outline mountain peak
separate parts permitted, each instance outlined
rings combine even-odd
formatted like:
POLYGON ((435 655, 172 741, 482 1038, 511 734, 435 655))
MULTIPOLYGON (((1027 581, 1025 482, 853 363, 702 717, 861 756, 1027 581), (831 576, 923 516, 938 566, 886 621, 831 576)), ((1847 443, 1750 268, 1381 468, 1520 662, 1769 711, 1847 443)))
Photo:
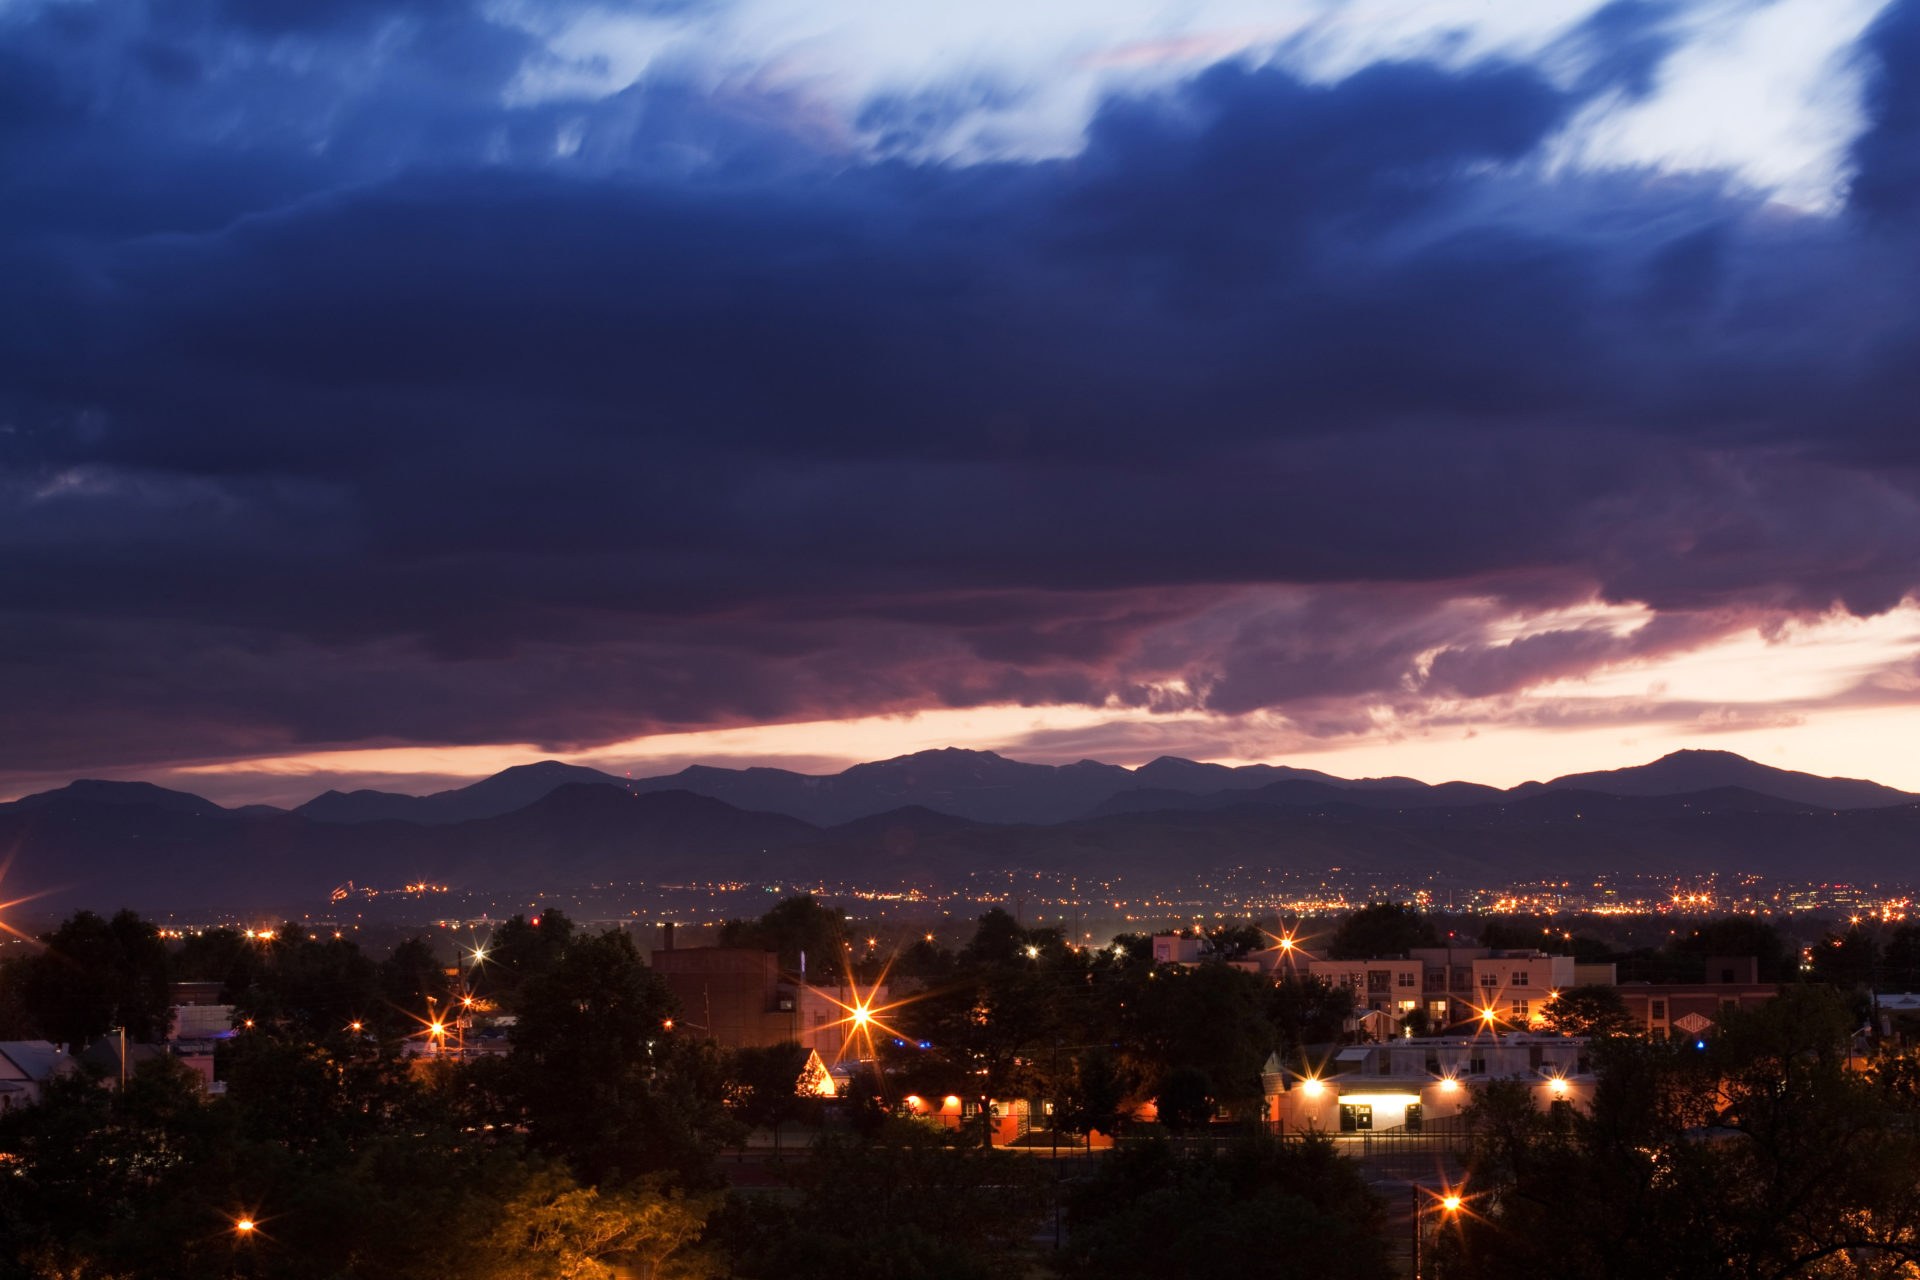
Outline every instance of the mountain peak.
POLYGON ((94 779, 78 779, 60 788, 23 797, 14 803, 22 807, 38 807, 68 802, 115 806, 142 805, 173 811, 210 815, 226 813, 222 807, 197 795, 168 789, 149 782, 94 779))

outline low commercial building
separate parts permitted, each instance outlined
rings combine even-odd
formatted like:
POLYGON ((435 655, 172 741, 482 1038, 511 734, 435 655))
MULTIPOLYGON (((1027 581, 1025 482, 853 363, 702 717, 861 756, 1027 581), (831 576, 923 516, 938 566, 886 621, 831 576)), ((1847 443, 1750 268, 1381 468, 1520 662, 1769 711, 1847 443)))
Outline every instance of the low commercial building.
POLYGON ((1499 1079, 1524 1081, 1541 1110, 1558 1105, 1586 1109, 1591 1103, 1594 1082, 1585 1038, 1490 1032, 1466 1037, 1411 1037, 1376 1045, 1357 1045, 1341 1050, 1322 1070, 1303 1073, 1287 1070, 1270 1058, 1263 1080, 1269 1118, 1286 1130, 1355 1131, 1418 1131, 1430 1123, 1457 1115, 1471 1098, 1471 1088, 1499 1079))

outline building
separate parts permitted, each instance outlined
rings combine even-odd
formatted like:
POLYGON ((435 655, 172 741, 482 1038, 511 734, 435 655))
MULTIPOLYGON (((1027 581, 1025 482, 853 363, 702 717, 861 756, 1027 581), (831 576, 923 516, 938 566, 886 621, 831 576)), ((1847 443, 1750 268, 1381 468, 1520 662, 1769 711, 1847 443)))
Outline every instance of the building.
POLYGON ((63 1049, 47 1040, 0 1042, 0 1112, 37 1104, 42 1099, 44 1086, 52 1080, 76 1069, 75 1060, 63 1049))
POLYGON ((1755 1008, 1778 995, 1778 984, 1759 982, 1757 957, 1709 957, 1706 962, 1706 981, 1699 983, 1627 983, 1616 987, 1633 1021, 1654 1037, 1701 1038, 1711 1030, 1714 1017, 1722 1011, 1755 1008))
POLYGON ((1418 1131, 1428 1124, 1458 1115, 1471 1097, 1470 1087, 1500 1078, 1527 1081, 1538 1106, 1544 1110, 1557 1105, 1584 1108, 1591 1104, 1594 1082, 1584 1037, 1489 1032, 1465 1037, 1415 1037, 1344 1048, 1320 1071, 1304 1074, 1285 1070, 1271 1057, 1262 1078, 1269 1118, 1285 1130, 1314 1129, 1327 1132, 1418 1131))
POLYGON ((1152 938, 1152 952, 1154 964, 1198 964, 1206 953, 1208 944, 1205 939, 1174 934, 1156 935, 1152 938))
POLYGON ((1425 967, 1419 959, 1383 959, 1379 960, 1312 960, 1308 967, 1311 975, 1354 992, 1357 1013, 1388 1013, 1396 1021, 1421 1006, 1426 979, 1425 967))
POLYGON ((813 984, 781 970, 777 953, 745 948, 699 947, 655 950, 651 957, 652 966, 676 997, 681 1009, 675 1028, 729 1048, 760 1047, 793 1040, 819 1053, 827 1062, 869 1055, 859 1027, 851 1020, 852 1010, 885 1006, 889 996, 885 986, 862 990, 846 984, 813 984))
POLYGON ((1347 961, 1314 959, 1307 967, 1314 976, 1355 991, 1357 1016, 1349 1028, 1378 1039, 1393 1035, 1400 1022, 1419 1009, 1429 1029, 1485 1021, 1488 1010, 1503 1027, 1523 1030, 1542 1024, 1546 1004, 1553 993, 1579 984, 1573 958, 1549 955, 1535 950, 1504 950, 1476 947, 1416 948, 1404 958, 1347 961))

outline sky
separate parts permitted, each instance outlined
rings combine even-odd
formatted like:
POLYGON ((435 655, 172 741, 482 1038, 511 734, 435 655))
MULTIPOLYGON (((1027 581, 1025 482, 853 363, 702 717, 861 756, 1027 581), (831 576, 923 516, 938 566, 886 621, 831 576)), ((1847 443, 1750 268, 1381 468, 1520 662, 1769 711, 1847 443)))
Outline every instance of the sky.
POLYGON ((224 800, 294 803, 333 785, 425 790, 545 756, 652 774, 697 761, 809 769, 951 744, 1055 763, 1175 756, 1505 784, 1702 748, 1920 789, 1920 399, 1920 0, 1305 2, 678 0, 0 0, 0 798, 84 777, 147 778, 224 800))

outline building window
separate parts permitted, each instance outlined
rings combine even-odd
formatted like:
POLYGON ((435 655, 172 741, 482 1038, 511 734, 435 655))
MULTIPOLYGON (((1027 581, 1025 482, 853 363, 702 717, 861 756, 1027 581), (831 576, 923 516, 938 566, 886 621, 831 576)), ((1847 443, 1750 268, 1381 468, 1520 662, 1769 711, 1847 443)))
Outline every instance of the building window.
POLYGON ((1402 999, 1398 1003, 1399 1008, 1403 1011, 1410 1011, 1418 1007, 1418 1001, 1402 999))
POLYGON ((1486 1059, 1482 1057, 1474 1057, 1467 1059, 1468 1075, 1486 1075, 1486 1059))
POLYGON ((1482 988, 1492 989, 1498 986, 1498 979, 1497 975, 1491 972, 1481 974, 1480 981, 1482 988))
POLYGON ((1666 1017, 1666 1002, 1662 1000, 1651 1000, 1650 1005, 1650 1018, 1654 1021, 1664 1021, 1666 1017))
POLYGON ((1512 1005, 1511 1020, 1517 1023, 1524 1023, 1528 1020, 1529 1008, 1527 1001, 1514 1001, 1512 1005))
POLYGON ((1448 1016, 1448 1002, 1444 1000, 1433 1000, 1428 1002, 1428 1011, 1430 1019, 1437 1022, 1444 1022, 1448 1016))
POLYGON ((1417 985, 1417 975, 1410 970, 1401 972, 1398 976, 1398 986, 1405 988, 1411 988, 1417 985))
POLYGON ((1530 984, 1530 974, 1526 971, 1515 971, 1511 976, 1510 981, 1510 985, 1517 986, 1526 986, 1530 984))
POLYGON ((1367 987, 1370 992, 1384 992, 1388 990, 1391 977, 1391 971, 1385 970, 1368 970, 1367 975, 1367 987))

